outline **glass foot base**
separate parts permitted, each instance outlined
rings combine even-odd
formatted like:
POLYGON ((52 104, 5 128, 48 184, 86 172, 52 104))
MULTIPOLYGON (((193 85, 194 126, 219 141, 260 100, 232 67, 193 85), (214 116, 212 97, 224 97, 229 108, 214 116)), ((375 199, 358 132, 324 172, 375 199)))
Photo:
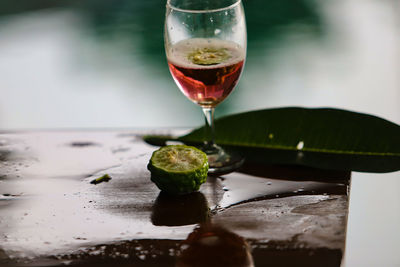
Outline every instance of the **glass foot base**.
POLYGON ((208 173, 212 175, 219 175, 228 173, 234 171, 240 167, 241 167, 244 162, 244 158, 238 154, 234 152, 230 151, 228 152, 216 145, 214 143, 211 147, 206 145, 201 149, 207 154, 208 159, 209 167, 208 173))

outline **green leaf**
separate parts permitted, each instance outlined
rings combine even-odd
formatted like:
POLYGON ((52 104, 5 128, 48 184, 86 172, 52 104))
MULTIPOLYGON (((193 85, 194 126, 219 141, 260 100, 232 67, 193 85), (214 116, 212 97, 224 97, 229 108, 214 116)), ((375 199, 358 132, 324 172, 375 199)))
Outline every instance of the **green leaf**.
MULTIPOLYGON (((237 150, 245 156, 247 161, 268 164, 301 165, 325 169, 370 172, 387 172, 400 170, 400 126, 375 116, 336 109, 328 108, 313 109, 293 107, 286 108, 268 109, 237 114, 221 118, 215 121, 216 133, 216 143, 222 146, 237 150)), ((198 144, 204 139, 204 128, 202 127, 176 139, 185 143, 198 144)))

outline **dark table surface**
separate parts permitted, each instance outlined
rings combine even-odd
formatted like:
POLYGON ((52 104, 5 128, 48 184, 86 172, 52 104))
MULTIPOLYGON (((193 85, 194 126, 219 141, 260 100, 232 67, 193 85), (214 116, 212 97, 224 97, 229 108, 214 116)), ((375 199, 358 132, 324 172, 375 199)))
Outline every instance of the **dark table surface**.
POLYGON ((146 166, 151 154, 156 148, 143 142, 138 131, 55 131, 51 132, 20 132, 0 135, 0 265, 21 266, 51 266, 60 264, 110 266, 199 266, 204 265, 213 266, 264 266, 268 263, 272 266, 339 266, 344 252, 348 205, 348 196, 350 173, 318 170, 301 167, 258 165, 246 164, 238 171, 218 177, 209 177, 199 192, 184 196, 171 197, 162 193, 151 181, 146 166), (112 177, 110 181, 94 185, 89 182, 107 173, 112 177))

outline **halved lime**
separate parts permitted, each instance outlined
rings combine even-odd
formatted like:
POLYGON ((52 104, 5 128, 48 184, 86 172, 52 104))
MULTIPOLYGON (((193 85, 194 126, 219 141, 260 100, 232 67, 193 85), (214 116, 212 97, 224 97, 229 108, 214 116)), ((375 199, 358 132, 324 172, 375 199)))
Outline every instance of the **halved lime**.
POLYGON ((151 173, 151 179, 157 186, 161 190, 170 194, 184 194, 198 191, 200 187, 207 179, 208 165, 207 155, 203 152, 195 147, 183 145, 169 145, 161 148, 153 152, 152 156, 147 166, 148 169, 151 173))

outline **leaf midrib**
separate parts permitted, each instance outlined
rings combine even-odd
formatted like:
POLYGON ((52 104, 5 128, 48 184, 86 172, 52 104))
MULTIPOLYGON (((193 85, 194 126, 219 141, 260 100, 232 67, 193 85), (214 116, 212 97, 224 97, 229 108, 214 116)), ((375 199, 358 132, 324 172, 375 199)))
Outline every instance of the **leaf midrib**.
MULTIPOLYGON (((308 148, 298 149, 292 146, 288 146, 278 145, 269 146, 257 144, 228 144, 223 142, 219 142, 220 145, 235 146, 245 147, 258 148, 274 149, 287 150, 302 152, 302 151, 311 152, 319 152, 324 153, 339 154, 358 155, 379 156, 391 156, 400 157, 400 153, 386 152, 377 152, 361 151, 363 152, 357 151, 335 150, 326 149, 308 148)), ((189 141, 191 140, 187 140, 185 141, 189 141)))

